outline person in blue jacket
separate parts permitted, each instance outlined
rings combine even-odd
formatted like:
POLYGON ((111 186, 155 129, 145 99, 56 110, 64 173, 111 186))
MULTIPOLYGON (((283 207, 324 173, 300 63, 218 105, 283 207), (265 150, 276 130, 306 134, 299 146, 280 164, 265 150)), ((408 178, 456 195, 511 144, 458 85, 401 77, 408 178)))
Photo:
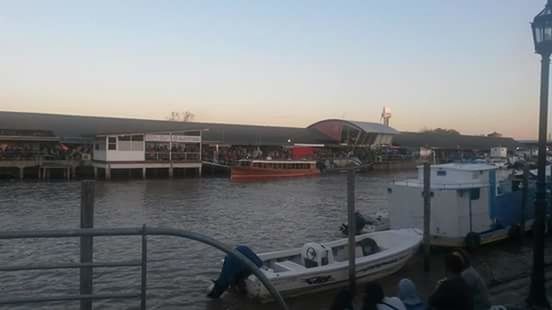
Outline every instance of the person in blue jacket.
MULTIPOLYGON (((229 287, 241 285, 245 279, 251 275, 251 272, 248 267, 235 257, 232 255, 226 255, 223 264, 222 269, 217 280, 214 280, 213 286, 207 296, 214 299, 219 298, 229 287)), ((235 249, 247 258, 258 267, 261 267, 263 264, 262 260, 248 247, 244 245, 239 245, 235 249)))

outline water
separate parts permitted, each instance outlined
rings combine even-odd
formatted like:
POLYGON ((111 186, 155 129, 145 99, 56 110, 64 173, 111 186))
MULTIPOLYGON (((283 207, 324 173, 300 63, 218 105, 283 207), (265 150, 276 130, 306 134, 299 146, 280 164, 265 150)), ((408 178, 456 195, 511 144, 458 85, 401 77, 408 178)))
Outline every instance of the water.
MULTIPOLYGON (((346 179, 343 175, 253 183, 237 183, 221 178, 98 182, 96 188, 95 227, 134 227, 144 225, 185 229, 207 235, 231 245, 248 244, 257 252, 262 252, 300 246, 307 241, 326 241, 341 237, 338 228, 346 219, 346 179)), ((149 242, 148 291, 148 309, 277 309, 276 305, 261 305, 233 296, 227 296, 219 301, 208 300, 205 295, 209 280, 217 277, 223 253, 194 241, 168 237, 151 237, 149 242)), ((74 228, 79 227, 80 182, 27 183, 9 182, 0 184, 0 226, 2 230, 24 230, 74 228)), ((54 294, 78 294, 78 272, 65 270, 0 273, 0 296, 12 296, 54 294)), ((0 264, 57 263, 78 261, 78 239, 7 241, 0 243, 0 264)), ((386 194, 387 184, 392 180, 412 176, 412 172, 392 174, 370 174, 357 176, 356 207, 362 214, 369 215, 387 208, 386 194)), ((140 283, 140 268, 113 269, 99 268, 94 273, 95 293, 129 292, 138 291, 140 283)), ((140 251, 140 237, 101 238, 94 240, 95 261, 120 261, 138 259, 140 251)), ((294 309, 326 309, 330 294, 295 298, 289 302, 294 309)), ((95 309, 132 309, 138 307, 138 300, 110 300, 95 302, 95 309)), ((33 308, 75 309, 79 302, 36 304, 33 308)), ((5 309, 29 309, 28 305, 5 309)))

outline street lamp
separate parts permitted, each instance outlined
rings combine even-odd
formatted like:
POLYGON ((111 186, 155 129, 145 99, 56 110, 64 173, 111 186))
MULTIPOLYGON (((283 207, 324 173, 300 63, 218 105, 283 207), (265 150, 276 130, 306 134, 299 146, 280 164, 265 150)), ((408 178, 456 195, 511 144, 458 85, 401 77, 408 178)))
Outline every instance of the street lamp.
POLYGON ((527 301, 532 306, 543 307, 549 309, 549 305, 546 294, 545 283, 544 256, 544 227, 546 212, 546 178, 545 174, 546 164, 546 148, 548 109, 549 76, 550 60, 550 56, 552 52, 552 5, 551 0, 547 0, 546 6, 534 19, 531 25, 536 53, 541 55, 542 59, 541 72, 540 106, 539 117, 539 129, 538 156, 537 169, 538 167, 535 207, 534 242, 533 257, 533 265, 531 277, 530 293, 527 301))

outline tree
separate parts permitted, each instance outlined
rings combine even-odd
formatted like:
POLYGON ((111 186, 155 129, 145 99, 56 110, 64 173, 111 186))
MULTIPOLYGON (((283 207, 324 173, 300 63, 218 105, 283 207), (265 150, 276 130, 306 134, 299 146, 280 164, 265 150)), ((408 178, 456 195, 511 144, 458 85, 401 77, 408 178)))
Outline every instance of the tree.
POLYGON ((454 129, 437 128, 435 129, 424 129, 420 132, 425 133, 430 133, 444 135, 460 135, 460 132, 454 129))
POLYGON ((493 132, 488 134, 487 133, 487 137, 499 138, 503 136, 501 133, 495 132, 493 132))
POLYGON ((189 111, 184 111, 186 112, 171 112, 170 116, 167 117, 167 120, 171 121, 184 122, 190 122, 194 120, 195 116, 196 115, 189 111))

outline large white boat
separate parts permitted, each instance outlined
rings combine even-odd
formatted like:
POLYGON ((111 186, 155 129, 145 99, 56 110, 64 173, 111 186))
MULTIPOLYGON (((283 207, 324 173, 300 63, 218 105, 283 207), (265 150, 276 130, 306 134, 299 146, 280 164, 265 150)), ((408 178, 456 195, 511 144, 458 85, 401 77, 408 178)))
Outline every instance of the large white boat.
MULTIPOLYGON (((259 256, 263 262, 262 271, 280 293, 286 296, 294 296, 326 290, 348 285, 348 238, 330 242, 320 243, 310 242, 299 248, 260 254, 259 256)), ((401 269, 415 252, 422 241, 422 232, 415 229, 402 229, 370 233, 356 236, 356 277, 358 282, 372 281, 389 275, 401 269)), ((246 280, 247 290, 250 296, 266 300, 270 298, 269 291, 252 275, 246 280)))
MULTIPOLYGON (((511 178, 497 176, 497 166, 486 164, 451 163, 453 164, 431 165, 431 209, 430 228, 432 244, 440 246, 476 246, 506 238, 515 233, 519 233, 521 218, 522 193, 519 187, 513 185, 511 178)), ((418 169, 418 179, 394 182, 389 186, 388 191, 390 229, 411 228, 423 229, 423 169, 421 165, 418 169)), ((532 208, 526 208, 526 227, 529 228, 532 223, 532 208)))

